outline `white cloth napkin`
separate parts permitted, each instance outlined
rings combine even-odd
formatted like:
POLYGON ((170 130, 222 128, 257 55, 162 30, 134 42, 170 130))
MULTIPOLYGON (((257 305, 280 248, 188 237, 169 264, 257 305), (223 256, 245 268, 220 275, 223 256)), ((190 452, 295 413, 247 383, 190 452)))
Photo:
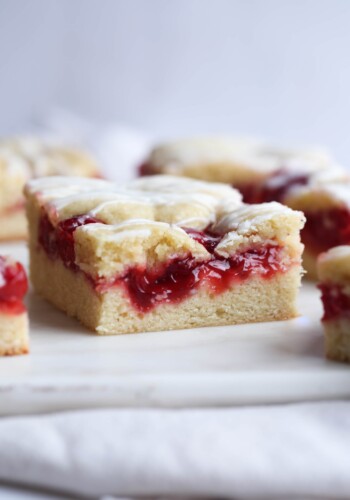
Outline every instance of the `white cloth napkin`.
POLYGON ((302 498, 350 498, 350 403, 340 402, 300 404, 273 407, 260 407, 204 410, 95 410, 39 416, 0 419, 0 480, 29 484, 93 498, 108 495, 130 496, 145 495, 210 495, 243 499, 302 498))

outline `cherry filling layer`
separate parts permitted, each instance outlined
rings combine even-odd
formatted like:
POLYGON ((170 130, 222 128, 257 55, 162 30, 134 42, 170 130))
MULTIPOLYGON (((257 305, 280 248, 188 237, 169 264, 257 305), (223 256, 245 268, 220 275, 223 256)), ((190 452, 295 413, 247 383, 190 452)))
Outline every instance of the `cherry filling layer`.
POLYGON ((321 211, 313 213, 305 212, 306 220, 306 224, 301 233, 302 241, 313 253, 317 254, 339 245, 350 244, 350 210, 343 208, 333 208, 335 209, 321 211))
POLYGON ((323 303, 324 309, 324 314, 321 321, 326 321, 338 319, 341 317, 350 317, 350 299, 349 295, 344 292, 343 288, 339 285, 320 284, 318 287, 321 291, 321 298, 323 303))
POLYGON ((23 299, 28 289, 28 283, 25 271, 23 267, 20 263, 9 261, 0 255, 0 312, 10 314, 20 314, 25 311, 25 307, 23 303, 23 299))
POLYGON ((282 202, 288 193, 293 187, 306 185, 309 180, 309 175, 301 173, 293 173, 285 169, 280 169, 263 181, 239 186, 236 187, 242 192, 244 202, 253 204, 274 201, 282 202))
POLYGON ((122 284, 126 290, 134 307, 142 312, 146 312, 154 308, 159 303, 177 303, 192 295, 199 286, 205 286, 208 291, 214 294, 220 294, 229 288, 234 282, 241 283, 253 275, 258 275, 268 279, 278 271, 283 271, 287 270, 281 263, 280 247, 268 245, 237 254, 227 259, 216 256, 211 260, 200 263, 191 256, 185 259, 175 259, 155 272, 149 270, 134 268, 130 269, 124 277, 116 279, 114 284, 122 284))
MULTIPOLYGON (((102 278, 97 279, 87 276, 89 281, 97 292, 102 293, 113 287, 122 285, 135 309, 141 312, 147 312, 162 303, 176 303, 192 295, 199 286, 205 286, 212 293, 221 293, 228 289, 233 282, 241 282, 253 275, 258 275, 267 279, 274 275, 277 271, 284 272, 288 269, 282 258, 283 247, 274 244, 261 245, 236 254, 227 259, 215 254, 216 247, 222 238, 207 231, 199 231, 188 228, 184 228, 188 235, 203 245, 211 255, 210 261, 200 262, 190 255, 185 258, 176 258, 154 269, 147 269, 136 266, 128 269, 124 276, 118 276, 113 280, 102 278)), ((78 267, 75 263, 74 242, 73 233, 77 227, 99 221, 87 215, 83 215, 60 222, 56 228, 52 225, 47 216, 43 214, 39 226, 39 242, 50 258, 60 258, 66 267, 74 271, 78 271, 78 267)))
POLYGON ((75 263, 75 258, 74 239, 73 232, 79 227, 88 224, 101 222, 99 220, 89 215, 80 215, 59 222, 56 228, 54 227, 47 215, 43 214, 40 219, 39 223, 38 236, 39 243, 51 259, 60 258, 66 266, 72 270, 78 270, 78 267, 75 263))

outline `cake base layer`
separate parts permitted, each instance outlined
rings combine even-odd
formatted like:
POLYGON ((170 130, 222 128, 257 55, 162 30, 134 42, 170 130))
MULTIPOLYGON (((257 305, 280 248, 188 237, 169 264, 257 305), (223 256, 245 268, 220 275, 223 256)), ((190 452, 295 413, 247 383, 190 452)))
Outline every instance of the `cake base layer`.
POLYGON ((24 210, 17 210, 12 212, 0 215, 0 241, 6 241, 26 239, 27 237, 27 223, 24 210))
POLYGON ((328 359, 343 362, 350 362, 350 319, 342 318, 343 319, 332 320, 323 322, 325 335, 325 354, 328 359))
POLYGON ((204 326, 223 325, 288 319, 297 316, 295 301, 300 282, 300 266, 292 266, 288 272, 277 272, 275 276, 265 279, 258 275, 245 281, 233 283, 227 291, 218 294, 201 287, 186 299, 178 303, 161 303, 149 312, 141 313, 131 303, 126 291, 120 286, 111 288, 103 294, 98 294, 84 274, 67 269, 59 259, 51 260, 44 252, 32 245, 31 252, 31 277, 35 290, 54 305, 71 316, 79 319, 84 325, 100 334, 111 334, 181 329, 204 326))
POLYGON ((27 313, 17 314, 15 315, 0 312, 0 356, 10 355, 25 354, 29 352, 28 323, 27 313))
POLYGON ((318 256, 311 252, 305 247, 302 257, 302 261, 303 267, 306 272, 305 277, 310 280, 316 281, 318 280, 317 265, 317 258, 318 256))

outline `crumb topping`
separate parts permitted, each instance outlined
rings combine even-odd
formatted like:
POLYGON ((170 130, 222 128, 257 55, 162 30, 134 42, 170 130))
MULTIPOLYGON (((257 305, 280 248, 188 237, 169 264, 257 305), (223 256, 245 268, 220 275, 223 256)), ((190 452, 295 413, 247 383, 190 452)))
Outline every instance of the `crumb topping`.
POLYGON ((162 144, 154 148, 146 162, 162 172, 171 174, 185 173, 187 168, 202 164, 207 165, 213 164, 224 165, 243 166, 249 170, 260 172, 272 172, 281 168, 289 168, 293 170, 314 171, 324 168, 332 162, 328 153, 321 149, 291 150, 271 147, 261 141, 223 137, 210 137, 175 141, 162 144))
POLYGON ((342 245, 333 248, 321 254, 318 258, 317 267, 318 265, 318 277, 323 282, 337 283, 347 285, 350 290, 350 246, 346 245, 342 245))
POLYGON ((5 169, 12 173, 19 170, 25 173, 26 179, 50 175, 69 175, 72 173, 76 175, 93 175, 97 173, 98 169, 93 159, 86 153, 77 149, 59 145, 55 143, 32 137, 23 137, 19 138, 10 138, 0 140, 0 170, 5 169))
POLYGON ((330 209, 336 207, 350 207, 350 178, 344 174, 343 178, 339 177, 337 181, 334 181, 334 178, 327 183, 327 177, 323 178, 321 177, 317 182, 317 178, 308 185, 299 187, 289 193, 285 200, 286 204, 293 208, 296 207, 301 210, 309 212, 316 212, 320 210, 330 209))
POLYGON ((25 190, 26 196, 37 204, 39 212, 47 214, 53 227, 72 217, 86 215, 98 221, 77 227, 74 233, 75 253, 79 267, 92 275, 114 275, 133 263, 151 266, 158 262, 191 254, 195 259, 202 260, 210 258, 207 248, 183 229, 207 230, 220 236, 221 240, 215 248, 215 254, 225 257, 248 245, 265 243, 289 246, 291 255, 300 255, 300 241, 299 232, 304 223, 304 215, 278 203, 268 203, 260 205, 246 205, 242 203, 240 194, 231 186, 168 176, 153 176, 132 182, 122 187, 106 181, 75 178, 66 179, 58 177, 37 179, 28 183, 25 190))

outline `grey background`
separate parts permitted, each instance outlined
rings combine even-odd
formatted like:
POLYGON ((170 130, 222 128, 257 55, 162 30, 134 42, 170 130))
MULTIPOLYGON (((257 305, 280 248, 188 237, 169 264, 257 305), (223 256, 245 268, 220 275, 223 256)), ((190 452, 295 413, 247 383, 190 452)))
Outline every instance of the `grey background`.
POLYGON ((349 129, 350 92, 350 0, 0 0, 0 134, 22 131, 40 121, 47 112, 55 107, 69 109, 97 123, 113 122, 164 135, 212 132, 228 132, 266 136, 278 140, 304 144, 321 143, 332 148, 337 158, 345 163, 350 162, 349 129))

